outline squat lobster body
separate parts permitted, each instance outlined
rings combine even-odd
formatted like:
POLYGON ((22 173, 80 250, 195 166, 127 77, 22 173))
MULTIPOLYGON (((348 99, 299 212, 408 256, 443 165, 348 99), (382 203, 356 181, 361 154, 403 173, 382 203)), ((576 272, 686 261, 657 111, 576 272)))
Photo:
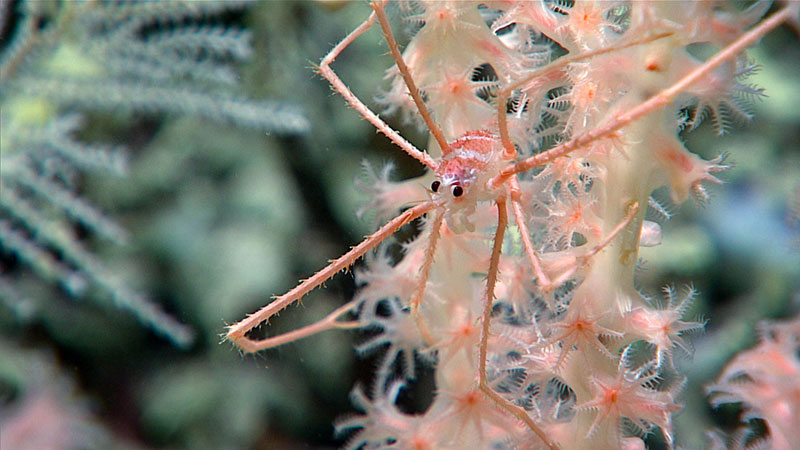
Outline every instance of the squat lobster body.
POLYGON ((508 161, 502 157, 503 149, 498 137, 485 130, 470 131, 449 144, 435 170, 436 179, 431 186, 434 202, 447 208, 445 219, 453 232, 474 231, 474 225, 469 217, 475 212, 477 202, 493 200, 504 194, 502 187, 493 189, 489 187, 490 180, 499 174, 502 169, 508 165, 508 161))

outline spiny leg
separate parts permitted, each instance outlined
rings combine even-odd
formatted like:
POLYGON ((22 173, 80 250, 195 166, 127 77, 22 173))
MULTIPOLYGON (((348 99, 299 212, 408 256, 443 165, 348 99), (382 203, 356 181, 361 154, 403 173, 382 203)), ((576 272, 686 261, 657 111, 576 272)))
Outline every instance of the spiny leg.
POLYGON ((431 202, 425 202, 403 212, 349 251, 312 276, 245 319, 229 327, 228 331, 225 337, 245 352, 249 353, 281 345, 292 340, 291 335, 295 339, 308 336, 313 333, 333 328, 343 328, 353 327, 351 323, 336 322, 337 318, 349 310, 352 305, 345 309, 341 308, 320 322, 300 329, 286 335, 282 335, 260 340, 254 340, 245 336, 248 332, 335 275, 339 271, 347 269, 359 258, 378 245, 400 228, 418 217, 435 208, 435 204, 431 202))
POLYGON ((501 197, 496 202, 498 213, 498 222, 492 250, 487 278, 486 296, 484 300, 484 309, 482 315, 482 329, 481 338, 479 346, 479 373, 481 385, 487 384, 486 367, 488 343, 489 327, 494 298, 494 290, 497 280, 499 263, 505 231, 508 222, 506 204, 506 200, 501 197))
POLYGON ((360 302, 357 300, 353 300, 338 308, 322 319, 308 325, 277 336, 262 340, 256 341, 246 338, 234 343, 238 346, 246 353, 252 353, 262 350, 276 347, 308 337, 328 330, 337 329, 351 329, 359 327, 363 325, 358 321, 339 321, 339 318, 357 307, 360 302))
POLYGON ((433 221, 428 243, 425 252, 423 264, 420 270, 419 277, 414 294, 410 301, 411 314, 416 323, 423 338, 428 344, 433 344, 434 340, 428 329, 419 313, 419 306, 424 298, 424 294, 438 241, 444 217, 444 211, 439 211, 433 221))
POLYGON ((580 148, 584 148, 593 142, 603 138, 609 137, 632 122, 666 106, 689 87, 730 59, 733 58, 773 29, 792 18, 794 11, 790 5, 780 10, 740 37, 709 59, 702 65, 693 70, 671 86, 657 94, 625 113, 617 115, 604 125, 577 136, 564 143, 544 152, 532 156, 502 170, 500 174, 490 181, 490 187, 499 186, 505 182, 514 174, 526 171, 544 164, 580 148))
POLYGON ((516 159, 516 149, 510 138, 506 114, 507 102, 512 92, 540 77, 543 81, 556 76, 570 64, 635 46, 655 41, 673 35, 670 31, 623 43, 619 45, 606 47, 572 56, 562 57, 544 66, 537 69, 524 78, 513 83, 498 91, 496 102, 499 132, 504 151, 507 159, 516 159))
POLYGON ((330 66, 338 55, 357 38, 373 25, 377 17, 374 11, 367 19, 347 36, 324 57, 318 68, 319 72, 324 76, 335 90, 345 98, 350 105, 381 132, 408 154, 432 170, 436 170, 437 164, 429 155, 419 150, 394 130, 372 111, 351 91, 331 68, 330 66))
POLYGON ((521 237, 524 249, 528 258, 536 278, 537 285, 541 286, 548 286, 552 284, 542 268, 541 262, 531 242, 529 230, 527 226, 522 208, 521 190, 516 176, 510 178, 509 182, 511 192, 512 208, 514 215, 521 237))
POLYGON ((628 206, 628 210, 626 215, 603 240, 598 243, 587 252, 577 257, 570 261, 568 269, 550 282, 549 286, 541 286, 542 290, 546 292, 551 292, 568 280, 595 255, 607 246, 630 224, 637 213, 639 208, 638 202, 634 202, 628 206))
POLYGON ((384 1, 376 1, 371 5, 377 17, 392 55, 409 92, 418 110, 424 121, 445 155, 449 152, 449 146, 440 128, 435 124, 430 113, 421 97, 414 81, 407 66, 404 61, 400 52, 384 10, 384 1))
POLYGON ((488 355, 488 341, 491 315, 494 298, 494 291, 497 280, 499 263, 504 237, 505 230, 508 224, 508 217, 505 197, 500 197, 496 201, 498 213, 498 221, 487 278, 486 296, 484 300, 484 309, 482 315, 482 328, 479 346, 479 387, 481 391, 496 403, 499 407, 513 415, 522 421, 552 450, 558 449, 557 445, 549 440, 546 434, 521 407, 515 405, 495 392, 488 383, 486 364, 488 355))
MULTIPOLYGON (((662 33, 624 43, 620 45, 608 47, 568 57, 563 57, 547 65, 536 70, 526 77, 501 89, 497 94, 497 110, 498 126, 502 145, 507 159, 516 159, 516 149, 510 138, 506 110, 506 104, 512 92, 516 90, 538 78, 544 79, 555 76, 570 64, 634 46, 652 42, 672 35, 674 33, 662 33)), ((519 184, 516 175, 508 178, 511 191, 512 207, 516 222, 519 228, 524 248, 537 280, 537 285, 546 291, 550 291, 557 284, 552 283, 542 268, 542 264, 533 247, 522 209, 519 184)), ((553 159, 540 158, 541 165, 553 159)))

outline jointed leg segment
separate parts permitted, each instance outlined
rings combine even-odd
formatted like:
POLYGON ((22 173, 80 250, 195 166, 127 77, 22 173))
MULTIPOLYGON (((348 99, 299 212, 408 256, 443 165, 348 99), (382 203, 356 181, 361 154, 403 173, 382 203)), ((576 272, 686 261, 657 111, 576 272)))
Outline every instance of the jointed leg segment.
POLYGON ((557 276, 550 281, 549 285, 540 285, 543 292, 551 292, 567 281, 575 275, 577 271, 586 265, 592 257, 601 251, 607 246, 631 223, 638 212, 639 208, 638 202, 635 202, 628 206, 628 210, 626 215, 612 230, 605 238, 585 253, 577 256, 569 256, 560 267, 555 268, 558 272, 557 276))
POLYGON ((421 267, 414 294, 409 303, 412 317, 416 323, 419 330, 424 340, 429 344, 433 344, 434 340, 422 318, 419 313, 419 307, 424 297, 425 288, 426 288, 441 229, 444 219, 444 213, 440 210, 432 222, 428 245, 426 247, 422 268, 421 267))
MULTIPOLYGON (((515 220, 519 228, 524 248, 540 288, 548 292, 568 280, 595 255, 611 243, 633 220, 639 210, 638 202, 631 204, 624 218, 603 239, 584 254, 565 258, 561 267, 551 275, 534 249, 524 215, 520 189, 516 174, 537 167, 615 133, 628 124, 668 104, 679 94, 781 23, 791 18, 792 9, 784 8, 738 39, 715 56, 672 86, 625 113, 615 117, 603 126, 593 129, 549 150, 509 165, 489 182, 489 189, 500 188, 507 184, 515 220)), ((248 338, 247 333, 339 272, 346 269, 360 257, 376 247, 401 227, 428 212, 441 207, 432 201, 427 201, 402 213, 338 259, 249 317, 230 327, 226 337, 246 352, 254 352, 276 346, 334 328, 353 328, 361 325, 355 321, 339 321, 342 317, 358 305, 353 300, 334 311, 321 321, 282 335, 260 340, 248 338)), ((377 1, 372 4, 374 10, 370 16, 327 54, 320 64, 319 71, 353 108, 404 151, 433 171, 439 166, 429 155, 413 146, 354 95, 330 67, 337 56, 378 20, 401 75, 423 119, 445 155, 449 149, 446 139, 427 109, 401 56, 384 11, 384 1, 377 1)), ((525 410, 513 404, 494 391, 489 384, 487 373, 488 347, 491 315, 505 230, 509 224, 506 193, 496 198, 497 224, 486 282, 486 289, 481 320, 481 335, 478 349, 480 390, 501 408, 521 420, 552 450, 558 448, 525 410)), ((564 69, 569 63, 669 36, 663 33, 609 48, 561 59, 500 90, 497 96, 497 120, 504 156, 511 161, 517 158, 516 148, 509 135, 506 107, 507 100, 514 91, 539 77, 550 77, 564 69)), ((429 344, 434 344, 419 313, 444 218, 444 211, 436 211, 416 289, 410 301, 411 310, 419 329, 429 344)))
MULTIPOLYGON (((790 5, 777 12, 743 35, 670 87, 653 96, 629 111, 616 116, 603 126, 593 129, 549 150, 532 156, 506 168, 490 182, 490 186, 499 186, 506 182, 512 175, 540 166, 580 148, 584 148, 593 142, 610 136, 634 121, 666 106, 685 90, 754 43, 770 31, 785 22, 791 20, 794 10, 790 5)), ((501 126, 500 132, 503 137, 503 144, 513 146, 508 136, 508 131, 505 119, 505 101, 498 103, 498 120, 501 126)), ((508 88, 504 94, 507 98, 512 90, 508 88)))
POLYGON ((248 332, 335 275, 339 271, 347 269, 359 258, 374 248, 400 228, 436 207, 433 202, 426 202, 403 212, 348 252, 285 294, 277 298, 257 312, 229 328, 226 337, 245 352, 253 352, 274 347, 293 340, 288 338, 291 334, 296 339, 327 329, 334 328, 351 327, 356 325, 348 323, 335 322, 337 318, 345 313, 354 305, 348 304, 347 308, 341 308, 325 319, 319 325, 315 324, 301 329, 289 334, 261 340, 253 340, 245 336, 248 332))
POLYGON ((357 97, 350 90, 329 66, 341 52, 357 38, 371 27, 375 21, 377 16, 374 11, 363 23, 347 36, 324 57, 318 68, 319 72, 326 78, 333 88, 346 99, 348 103, 366 119, 410 156, 416 159, 433 171, 437 166, 434 160, 426 153, 419 150, 394 130, 372 111, 357 97))
POLYGON ((537 284, 545 290, 546 287, 551 285, 549 278, 544 271, 539 257, 537 255, 530 238, 530 233, 524 215, 522 208, 521 190, 516 176, 512 176, 509 181, 511 192, 512 208, 517 226, 518 226, 524 249, 536 277, 537 284))
POLYGON ((505 197, 499 197, 496 202, 498 214, 498 222, 492 250, 486 284, 486 292, 484 302, 484 308, 481 320, 482 329, 479 347, 479 388, 485 395, 491 399, 502 409, 510 413, 522 421, 552 450, 558 449, 557 445, 551 442, 544 431, 535 423, 525 410, 513 404, 508 400, 502 397, 492 389, 488 382, 486 365, 488 356, 488 343, 491 315, 493 303, 495 297, 494 292, 498 276, 499 262, 506 228, 508 224, 508 217, 505 197))
POLYGON ((417 108, 425 123, 436 140, 445 156, 449 151, 449 146, 442 131, 434 121, 417 88, 408 68, 401 55, 383 7, 383 1, 377 1, 372 4, 374 11, 377 16, 385 38, 401 75, 417 108))
POLYGON ((647 43, 673 35, 673 33, 661 33, 655 35, 631 41, 615 46, 611 46, 588 52, 560 58, 534 71, 524 78, 503 88, 498 91, 496 103, 499 133, 504 150, 509 156, 516 156, 516 149, 510 138, 506 113, 507 102, 513 92, 537 79, 541 79, 543 83, 553 78, 560 78, 560 73, 570 64, 638 45, 647 43))

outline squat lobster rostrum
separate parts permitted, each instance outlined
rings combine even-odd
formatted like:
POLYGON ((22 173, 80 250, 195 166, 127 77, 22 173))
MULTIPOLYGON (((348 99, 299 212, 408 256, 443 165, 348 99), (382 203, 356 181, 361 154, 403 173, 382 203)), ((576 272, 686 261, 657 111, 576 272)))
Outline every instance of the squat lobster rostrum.
MULTIPOLYGON (((446 110, 431 111, 430 93, 424 100, 414 75, 401 54, 384 9, 386 1, 374 1, 371 15, 327 54, 317 69, 349 105, 406 153, 428 168, 434 178, 425 198, 409 199, 407 208, 341 257, 244 320, 229 327, 226 337, 244 352, 257 352, 328 330, 368 327, 362 320, 345 320, 349 313, 365 314, 364 299, 358 296, 321 320, 288 333, 259 340, 247 335, 252 330, 377 247, 403 226, 426 215, 424 229, 414 242, 412 277, 387 295, 390 302, 400 297, 398 309, 408 313, 415 330, 398 334, 419 336, 421 346, 437 350, 450 343, 453 350, 442 358, 447 361, 463 349, 475 370, 466 374, 468 389, 449 388, 460 413, 473 409, 472 417, 479 434, 484 431, 480 423, 487 410, 499 410, 552 450, 560 440, 546 433, 533 414, 498 393, 487 371, 492 336, 490 325, 498 291, 511 299, 527 289, 548 299, 566 282, 589 273, 601 251, 618 248, 614 256, 631 279, 644 212, 640 202, 646 202, 650 191, 618 189, 602 198, 610 211, 601 227, 593 223, 582 244, 571 243, 577 232, 567 231, 563 241, 533 244, 536 236, 529 228, 536 207, 529 197, 554 189, 554 184, 540 186, 524 173, 536 168, 552 167, 579 152, 596 151, 596 158, 611 158, 611 149, 629 126, 672 103, 678 96, 791 15, 785 9, 736 39, 715 56, 673 81, 671 86, 653 95, 648 87, 632 106, 611 112, 593 127, 564 130, 553 148, 524 157, 508 123, 531 111, 526 88, 564 77, 570 66, 674 37, 671 30, 633 33, 605 46, 575 52, 540 67, 517 73, 516 78, 500 73, 488 101, 474 96, 488 116, 468 122, 482 125, 454 132, 452 126, 444 126, 446 110), (378 21, 396 66, 396 73, 437 148, 429 153, 417 149, 364 104, 333 71, 330 65, 351 43, 378 21), (422 310, 438 297, 449 295, 435 285, 436 271, 447 272, 439 246, 449 249, 459 247, 483 267, 463 269, 461 283, 475 285, 474 273, 486 274, 480 281, 479 308, 452 306, 445 314, 464 318, 458 327, 444 331, 422 310), (508 230, 513 230, 519 259, 505 259, 504 241, 508 230), (502 280, 506 276, 523 279, 513 287, 502 280), (540 253, 544 247, 557 249, 546 254, 540 253), (519 288, 528 281, 532 288, 519 288), (597 150, 606 141, 608 148, 597 150)), ((621 334, 604 327, 604 311, 588 309, 577 311, 584 299, 569 304, 573 314, 563 314, 561 328, 568 330, 578 351, 593 346, 603 358, 614 358, 617 354, 605 348, 605 341, 621 334)), ((577 173, 560 187, 577 201, 562 201, 563 224, 589 222, 591 199, 586 173, 577 173)), ((448 2, 435 3, 443 8, 432 17, 446 22, 466 12, 465 2, 448 12, 448 2)), ((552 359, 559 362, 547 369, 557 373, 574 345, 570 344, 552 359)), ((478 44, 489 55, 501 52, 491 40, 478 44)), ((593 164, 571 163, 564 166, 580 172, 593 164)), ((621 160, 641 157, 618 149, 621 160)), ((567 308, 551 300, 545 305, 552 310, 567 308)), ((662 417, 653 414, 647 422, 662 425, 662 417)), ((699 166, 698 173, 713 172, 715 167, 699 166)), ((591 282, 603 284, 596 273, 591 282)), ((710 178, 699 176, 692 184, 710 178)), ((465 84, 455 84, 453 90, 461 89, 465 84)), ((593 428, 604 418, 598 415, 593 428)), ((456 297, 471 301, 460 292, 456 297)))

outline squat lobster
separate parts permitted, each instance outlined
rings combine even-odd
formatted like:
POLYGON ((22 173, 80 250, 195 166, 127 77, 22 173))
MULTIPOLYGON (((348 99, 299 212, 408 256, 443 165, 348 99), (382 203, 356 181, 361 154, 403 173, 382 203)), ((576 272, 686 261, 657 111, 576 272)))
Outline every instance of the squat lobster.
POLYGON ((320 321, 285 334, 260 340, 249 338, 247 333, 339 272, 347 268, 406 224, 426 214, 430 214, 430 229, 423 259, 409 304, 412 316, 427 344, 436 345, 435 340, 419 313, 440 237, 445 230, 458 233, 474 229, 473 215, 479 203, 492 202, 496 210, 497 222, 488 265, 480 326, 478 388, 501 408, 519 418, 551 449, 558 448, 525 410, 500 396, 489 385, 486 368, 490 320, 505 233, 509 223, 508 210, 509 202, 526 257, 540 290, 550 292, 568 280, 596 254, 606 247, 643 213, 635 199, 626 199, 624 217, 602 238, 582 254, 573 255, 548 266, 536 252, 527 227, 522 194, 517 174, 542 166, 599 140, 614 137, 619 130, 640 118, 670 103, 678 94, 745 48, 785 18, 771 18, 737 40, 696 70, 692 71, 671 87, 653 96, 636 107, 611 119, 602 125, 541 153, 519 160, 517 149, 511 139, 507 119, 507 101, 518 89, 540 77, 547 77, 573 63, 607 53, 669 37, 670 33, 655 34, 600 50, 560 59, 535 71, 525 78, 506 85, 496 95, 496 125, 468 131, 456 139, 449 141, 430 113, 399 50, 384 10, 385 1, 374 1, 370 16, 325 56, 319 67, 320 72, 351 106, 405 152, 431 170, 435 176, 427 200, 402 212, 345 254, 288 292, 240 322, 229 327, 226 337, 245 352, 254 352, 288 343, 329 329, 362 327, 361 322, 339 320, 358 306, 358 301, 354 300, 337 309, 320 321), (435 159, 415 147, 389 126, 355 96, 330 67, 339 54, 378 20, 400 75, 421 117, 441 151, 441 158, 435 159))
MULTIPOLYGON (((319 322, 283 335, 256 341, 245 336, 249 331, 352 264, 403 226, 431 211, 436 211, 436 221, 456 232, 471 228, 469 213, 478 201, 495 201, 503 227, 498 224, 498 230, 503 229, 507 223, 506 201, 511 200, 515 218, 521 228, 525 248, 535 269, 538 283, 546 289, 555 287, 544 272, 529 239, 521 209, 516 207, 521 202, 516 174, 543 165, 576 149, 575 140, 514 164, 517 154, 513 144, 502 142, 509 136, 506 120, 498 118, 500 130, 499 136, 485 130, 471 131, 450 143, 433 120, 401 56, 384 10, 384 0, 370 4, 375 11, 323 58, 318 70, 353 108, 409 155, 433 171, 437 178, 431 185, 431 198, 397 216, 348 252, 288 292, 247 318, 229 327, 225 337, 246 352, 253 352, 278 346, 329 329, 358 327, 357 322, 339 322, 335 320, 356 306, 351 303, 341 307, 319 322), (424 122, 442 150, 442 158, 438 161, 415 147, 381 119, 354 95, 330 67, 335 58, 352 42, 371 27, 377 18, 400 72, 424 122)), ((610 242, 629 222, 638 209, 638 205, 632 204, 628 215, 611 234, 589 253, 594 254, 610 242)), ((427 258, 421 270, 420 288, 424 289, 426 273, 435 252, 436 233, 432 234, 427 258)), ((556 71, 564 64, 560 62, 546 67, 556 71)), ((591 139, 596 140, 623 126, 619 125, 613 130, 591 139)), ((502 233, 496 240, 498 248, 502 242, 502 233)))

